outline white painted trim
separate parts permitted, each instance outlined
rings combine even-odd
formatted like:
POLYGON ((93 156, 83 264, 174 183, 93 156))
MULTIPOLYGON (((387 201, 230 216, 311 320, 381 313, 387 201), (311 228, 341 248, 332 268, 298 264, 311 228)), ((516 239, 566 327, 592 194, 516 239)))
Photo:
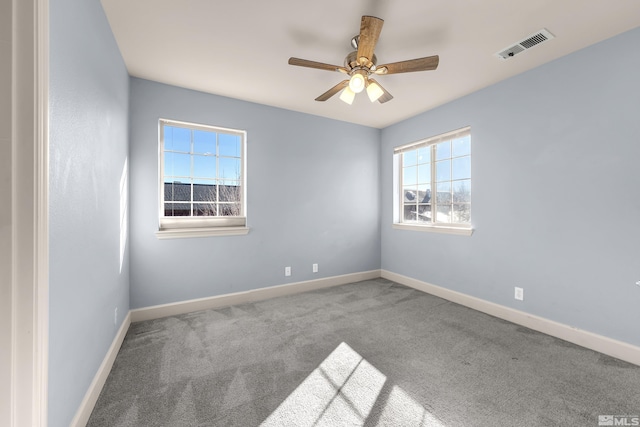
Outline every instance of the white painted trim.
POLYGON ((324 288, 347 284, 359 281, 374 279, 380 277, 380 269, 364 272, 354 273, 311 280, 234 293, 216 296, 148 307, 131 310, 131 321, 135 322, 160 318, 175 315, 245 303, 252 302, 324 288))
POLYGON ((36 136, 36 200, 35 204, 36 222, 36 260, 34 269, 36 274, 36 297, 34 310, 36 314, 36 359, 34 387, 37 393, 37 402, 33 407, 38 422, 33 425, 48 426, 48 383, 49 335, 49 52, 49 0, 38 0, 37 11, 37 34, 36 51, 37 55, 36 74, 36 107, 37 113, 36 136))
POLYGON ((415 225, 400 223, 395 223, 391 225, 393 229, 416 231, 425 232, 430 232, 459 235, 471 236, 473 232, 473 228, 456 227, 452 227, 433 225, 415 225))
POLYGON ((445 299, 476 310, 532 329, 581 346, 640 366, 640 347, 547 319, 497 304, 402 275, 385 270, 381 270, 381 277, 445 299))
POLYGON ((121 347, 131 323, 131 312, 129 312, 124 319, 94 378, 87 391, 70 425, 72 427, 84 427, 87 423, 93 410, 106 381, 115 361, 117 355, 121 347))
POLYGON ((12 201, 12 259, 11 380, 10 426, 26 426, 45 427, 48 421, 48 292, 49 252, 48 229, 48 174, 49 60, 49 0, 13 0, 12 5, 12 201))
POLYGON ((219 236, 247 235, 250 229, 247 227, 217 227, 215 228, 185 228, 163 229, 156 231, 156 237, 159 239, 192 238, 219 236))

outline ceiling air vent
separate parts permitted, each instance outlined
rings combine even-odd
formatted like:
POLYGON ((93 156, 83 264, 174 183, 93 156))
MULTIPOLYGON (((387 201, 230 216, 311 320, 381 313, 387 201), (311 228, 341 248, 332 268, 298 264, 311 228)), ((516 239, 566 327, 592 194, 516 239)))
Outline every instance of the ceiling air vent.
POLYGON ((495 54, 500 58, 504 60, 509 59, 522 52, 535 46, 554 38, 553 34, 551 34, 547 29, 543 29, 527 37, 513 45, 495 54))

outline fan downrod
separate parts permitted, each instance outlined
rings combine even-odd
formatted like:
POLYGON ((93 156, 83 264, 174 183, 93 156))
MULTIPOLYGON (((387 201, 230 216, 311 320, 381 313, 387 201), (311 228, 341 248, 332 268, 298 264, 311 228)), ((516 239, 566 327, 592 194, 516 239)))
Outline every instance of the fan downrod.
POLYGON ((359 39, 360 36, 359 35, 355 35, 351 40, 351 45, 353 48, 353 49, 357 51, 358 47, 359 39))

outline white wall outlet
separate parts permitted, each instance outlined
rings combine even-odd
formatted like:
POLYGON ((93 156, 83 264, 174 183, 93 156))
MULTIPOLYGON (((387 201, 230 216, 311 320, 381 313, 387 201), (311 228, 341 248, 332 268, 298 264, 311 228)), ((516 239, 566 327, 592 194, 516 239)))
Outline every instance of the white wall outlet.
POLYGON ((636 284, 638 286, 640 286, 640 281, 637 281, 636 284))
POLYGON ((516 300, 518 300, 523 301, 524 297, 524 292, 523 288, 515 287, 515 294, 514 296, 516 300))
POLYGON ((117 327, 118 313, 118 308, 116 307, 114 311, 114 325, 116 325, 117 327))
POLYGON ((285 276, 291 276, 291 267, 285 267, 285 276))
POLYGON ((316 263, 315 262, 312 266, 312 271, 313 273, 317 273, 318 271, 318 264, 316 263))

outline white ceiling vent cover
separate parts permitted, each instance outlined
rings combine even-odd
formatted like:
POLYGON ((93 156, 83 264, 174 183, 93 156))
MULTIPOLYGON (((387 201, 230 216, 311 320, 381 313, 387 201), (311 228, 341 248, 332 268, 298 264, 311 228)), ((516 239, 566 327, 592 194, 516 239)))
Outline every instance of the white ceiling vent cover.
POLYGON ((504 60, 509 59, 522 52, 535 46, 554 38, 554 35, 547 30, 543 29, 527 37, 513 45, 507 48, 496 53, 495 55, 504 60))

